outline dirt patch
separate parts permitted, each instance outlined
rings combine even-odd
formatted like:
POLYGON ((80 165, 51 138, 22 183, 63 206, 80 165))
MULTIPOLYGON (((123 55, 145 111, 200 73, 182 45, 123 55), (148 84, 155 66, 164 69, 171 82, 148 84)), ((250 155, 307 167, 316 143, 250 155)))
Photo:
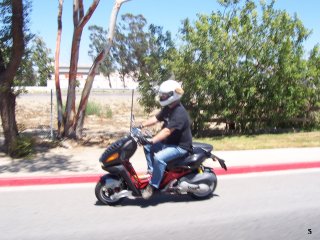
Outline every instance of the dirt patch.
MULTIPOLYGON (((131 91, 115 92, 94 92, 90 94, 89 102, 94 102, 100 106, 103 114, 99 116, 95 115, 86 116, 84 126, 84 136, 82 140, 76 143, 72 143, 71 141, 64 141, 63 143, 69 148, 74 148, 80 145, 88 146, 97 144, 104 146, 108 145, 113 139, 128 133, 130 126, 131 106, 132 98, 131 91)), ((50 93, 29 93, 27 94, 22 94, 16 98, 16 118, 19 132, 27 133, 35 135, 41 138, 49 138, 51 131, 51 125, 54 132, 57 130, 57 108, 54 94, 52 102, 50 93)), ((137 122, 139 123, 148 117, 148 116, 138 102, 138 97, 136 94, 133 99, 133 113, 137 122)), ((0 126, 0 144, 3 141, 2 126, 0 126)), ((77 103, 80 99, 80 95, 77 95, 77 103)), ((63 102, 65 105, 65 96, 63 96, 63 102)))

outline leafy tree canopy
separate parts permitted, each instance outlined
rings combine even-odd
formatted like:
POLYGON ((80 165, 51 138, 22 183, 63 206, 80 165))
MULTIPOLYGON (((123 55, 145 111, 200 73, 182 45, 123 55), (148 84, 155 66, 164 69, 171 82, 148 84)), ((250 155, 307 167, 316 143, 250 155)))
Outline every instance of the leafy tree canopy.
MULTIPOLYGON (((203 133, 212 123, 225 124, 227 128, 240 132, 254 132, 267 129, 295 127, 310 127, 319 126, 320 120, 319 107, 320 103, 319 62, 319 46, 315 46, 307 59, 303 46, 304 42, 311 33, 296 15, 291 16, 285 11, 274 9, 275 0, 267 4, 263 1, 259 4, 252 0, 243 1, 233 0, 218 0, 223 9, 208 15, 199 14, 197 20, 192 23, 188 19, 184 19, 180 32, 179 46, 174 44, 170 32, 164 32, 161 26, 147 25, 146 19, 142 15, 134 16, 130 14, 122 16, 122 22, 118 24, 113 52, 109 59, 112 66, 106 66, 106 69, 119 72, 123 77, 129 75, 139 82, 140 102, 148 112, 159 106, 155 100, 156 88, 161 82, 173 77, 182 82, 185 92, 183 101, 192 116, 194 133, 203 133)), ((96 43, 91 46, 99 47, 96 43)), ((99 35, 94 39, 101 39, 99 35)))

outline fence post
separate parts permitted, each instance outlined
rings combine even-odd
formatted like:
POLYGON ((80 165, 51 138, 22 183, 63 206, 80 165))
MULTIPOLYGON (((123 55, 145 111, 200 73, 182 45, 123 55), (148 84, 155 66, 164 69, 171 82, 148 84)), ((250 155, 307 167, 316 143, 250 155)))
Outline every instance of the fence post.
POLYGON ((50 127, 51 129, 50 134, 51 140, 53 140, 53 91, 51 88, 51 104, 50 119, 50 127))
POLYGON ((133 118, 133 105, 134 93, 134 89, 132 89, 132 93, 131 106, 131 110, 130 125, 130 131, 131 133, 133 118))

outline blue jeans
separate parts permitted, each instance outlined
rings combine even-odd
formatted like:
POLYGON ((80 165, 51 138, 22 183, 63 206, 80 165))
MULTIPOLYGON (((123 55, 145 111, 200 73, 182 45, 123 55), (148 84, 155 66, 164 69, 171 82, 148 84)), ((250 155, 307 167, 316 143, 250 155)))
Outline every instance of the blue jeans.
POLYGON ((188 151, 178 146, 174 145, 167 145, 160 142, 152 145, 146 145, 144 146, 144 150, 146 157, 147 162, 148 172, 152 172, 152 177, 150 183, 153 187, 158 188, 159 188, 160 184, 168 162, 173 159, 186 155, 188 151))

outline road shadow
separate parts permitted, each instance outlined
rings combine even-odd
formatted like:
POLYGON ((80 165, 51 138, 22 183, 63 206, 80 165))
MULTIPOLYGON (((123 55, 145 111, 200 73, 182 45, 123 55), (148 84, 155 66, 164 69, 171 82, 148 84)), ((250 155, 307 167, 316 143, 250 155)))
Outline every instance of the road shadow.
MULTIPOLYGON (((173 203, 177 203, 186 202, 184 203, 197 202, 208 201, 213 198, 218 197, 220 196, 216 194, 213 194, 209 197, 201 200, 192 198, 192 197, 186 194, 179 195, 159 194, 155 194, 155 195, 150 198, 150 199, 146 200, 142 198, 130 199, 125 199, 120 203, 118 205, 112 206, 113 207, 135 206, 143 208, 153 207, 158 205, 160 204, 173 203)), ((109 205, 105 205, 97 201, 95 204, 97 206, 108 206, 110 207, 109 205)))
POLYGON ((63 155, 54 155, 56 156, 46 157, 44 156, 38 157, 34 159, 11 159, 7 164, 1 165, 0 166, 0 174, 3 173, 13 173, 24 172, 28 173, 37 172, 51 172, 51 173, 63 171, 77 171, 77 167, 76 164, 70 163, 69 159, 70 158, 63 155))
MULTIPOLYGON (((74 157, 75 150, 78 143, 71 141, 59 141, 55 141, 48 139, 44 136, 38 137, 46 132, 40 130, 38 132, 34 130, 24 132, 22 135, 28 137, 33 138, 34 152, 27 157, 17 158, 12 158, 5 154, 0 144, 0 174, 13 173, 37 173, 41 174, 52 173, 59 173, 63 172, 70 173, 85 172, 95 170, 91 165, 83 164, 83 159, 74 157), (72 145, 73 143, 75 147, 72 145)), ((2 138, 0 138, 0 143, 4 142, 2 138)))
POLYGON ((81 172, 81 173, 96 170, 93 166, 87 164, 83 164, 82 159, 76 159, 70 154, 53 154, 47 154, 44 152, 37 154, 31 158, 27 158, 13 159, 6 156, 2 153, 0 153, 0 174, 11 173, 37 173, 41 174, 52 173, 60 173, 64 172, 68 173, 76 173, 81 172))

